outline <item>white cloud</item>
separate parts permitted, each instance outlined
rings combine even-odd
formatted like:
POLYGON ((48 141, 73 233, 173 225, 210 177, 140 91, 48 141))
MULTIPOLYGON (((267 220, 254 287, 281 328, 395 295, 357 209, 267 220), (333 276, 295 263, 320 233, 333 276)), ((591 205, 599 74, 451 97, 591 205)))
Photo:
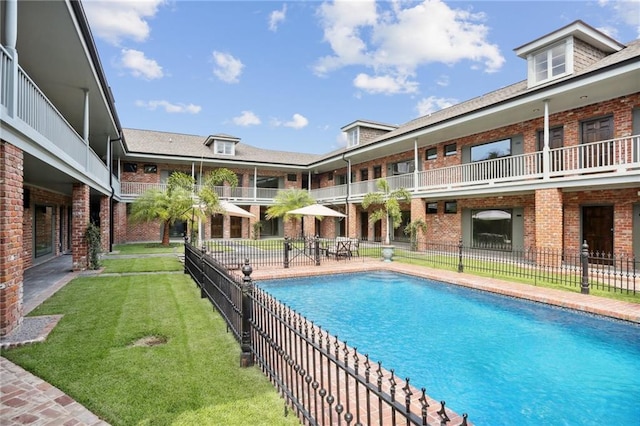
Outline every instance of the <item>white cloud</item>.
MULTIPOLYGON (((598 29, 615 39, 618 37, 618 28, 622 24, 634 28, 638 37, 640 38, 640 0, 621 0, 617 1, 601 0, 597 3, 604 8, 611 8, 615 14, 615 18, 614 22, 607 26, 599 27, 598 29)), ((623 43, 629 40, 621 40, 623 43)))
POLYGON ((131 74, 137 77, 141 77, 149 80, 162 78, 164 76, 162 67, 154 60, 145 57, 144 52, 132 49, 122 49, 121 54, 121 64, 126 68, 130 70, 131 74))
POLYGON ((395 77, 391 75, 379 76, 370 76, 363 73, 359 73, 354 80, 354 86, 371 94, 385 94, 408 93, 416 93, 418 88, 418 83, 414 81, 408 81, 400 77, 395 77))
POLYGON ((145 108, 149 110, 155 110, 159 108, 164 109, 165 112, 170 113, 180 113, 197 114, 201 111, 202 107, 192 104, 184 104, 180 103, 176 104, 171 103, 165 100, 154 100, 146 101, 138 100, 135 104, 136 106, 145 108))
POLYGON ((241 126, 246 127, 253 125, 257 125, 261 124, 261 120, 256 114, 251 111, 242 111, 241 115, 233 118, 232 120, 234 124, 241 126))
POLYGON ((83 6, 93 33, 98 37, 114 45, 118 45, 123 39, 129 39, 139 42, 143 42, 149 37, 150 31, 148 20, 156 15, 160 6, 165 4, 166 0, 111 1, 95 0, 84 0, 83 6))
POLYGON ((418 112, 418 116, 424 116, 459 103, 458 99, 448 98, 438 98, 434 96, 430 96, 419 101, 415 108, 418 112))
POLYGON ((216 66, 214 68, 213 73, 221 80, 228 83, 237 83, 244 67, 244 64, 238 59, 234 58, 231 54, 214 51, 213 54, 213 59, 216 66))
MULTIPOLYGON (((353 65, 370 67, 375 75, 366 80, 372 84, 377 76, 388 81, 395 81, 399 93, 413 92, 418 87, 401 85, 414 77, 419 66, 436 62, 450 65, 466 60, 482 65, 485 72, 494 72, 500 69, 505 61, 498 47, 487 40, 489 29, 484 24, 485 16, 480 13, 473 13, 467 10, 452 8, 440 0, 425 0, 418 4, 406 2, 377 3, 372 0, 350 2, 346 1, 325 2, 318 9, 321 24, 324 30, 324 40, 330 44, 333 54, 318 59, 313 70, 321 76, 340 68, 353 65)), ((362 79, 355 78, 354 82, 362 83, 362 79)), ((388 90, 378 93, 393 93, 388 90)))
POLYGON ((286 4, 283 4, 282 10, 276 10, 272 11, 269 17, 269 30, 276 32, 280 23, 284 22, 286 18, 286 14, 287 8, 286 4))
POLYGON ((289 127, 295 129, 301 129, 307 126, 309 122, 307 118, 301 115, 301 114, 296 113, 294 114, 293 115, 292 120, 288 121, 284 123, 283 124, 284 127, 289 127))
POLYGON ((450 81, 449 76, 445 75, 441 75, 436 82, 437 85, 443 87, 447 87, 450 83, 450 81))

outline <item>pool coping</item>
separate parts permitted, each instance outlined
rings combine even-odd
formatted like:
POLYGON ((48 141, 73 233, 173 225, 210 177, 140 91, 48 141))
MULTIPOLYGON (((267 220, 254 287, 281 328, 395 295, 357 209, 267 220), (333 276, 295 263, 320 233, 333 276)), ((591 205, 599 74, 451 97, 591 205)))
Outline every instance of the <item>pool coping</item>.
POLYGON ((640 325, 640 304, 616 300, 603 297, 524 284, 464 273, 455 272, 395 262, 383 262, 376 260, 365 260, 337 263, 332 263, 327 269, 322 266, 297 266, 293 268, 283 269, 260 268, 253 271, 252 278, 257 281, 262 280, 342 273, 351 273, 375 271, 392 271, 430 279, 438 281, 502 295, 584 312, 634 323, 640 325))

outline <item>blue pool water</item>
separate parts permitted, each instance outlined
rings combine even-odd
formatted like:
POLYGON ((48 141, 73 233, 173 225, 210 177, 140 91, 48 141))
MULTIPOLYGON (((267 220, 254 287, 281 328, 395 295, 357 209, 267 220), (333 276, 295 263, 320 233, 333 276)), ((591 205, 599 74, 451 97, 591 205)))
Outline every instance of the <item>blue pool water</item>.
POLYGON ((426 388, 428 394, 436 400, 446 400, 447 406, 459 413, 468 412, 470 421, 478 425, 587 425, 640 424, 640 326, 496 295, 400 274, 375 272, 364 274, 352 274, 258 282, 259 286, 318 325, 389 369, 393 368, 399 378, 410 377, 413 385, 426 388))

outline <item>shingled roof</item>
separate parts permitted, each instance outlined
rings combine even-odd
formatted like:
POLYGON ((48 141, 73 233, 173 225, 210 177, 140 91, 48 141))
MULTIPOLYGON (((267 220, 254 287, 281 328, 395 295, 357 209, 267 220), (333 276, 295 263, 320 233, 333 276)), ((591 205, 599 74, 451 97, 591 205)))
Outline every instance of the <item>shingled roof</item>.
MULTIPOLYGON (((216 154, 211 146, 205 146, 205 141, 211 137, 149 130, 129 129, 123 129, 128 153, 167 156, 174 156, 222 160, 222 161, 296 165, 305 166, 319 159, 321 155, 262 149, 240 142, 236 144, 235 155, 216 154)), ((225 135, 226 138, 234 138, 233 136, 225 135)))

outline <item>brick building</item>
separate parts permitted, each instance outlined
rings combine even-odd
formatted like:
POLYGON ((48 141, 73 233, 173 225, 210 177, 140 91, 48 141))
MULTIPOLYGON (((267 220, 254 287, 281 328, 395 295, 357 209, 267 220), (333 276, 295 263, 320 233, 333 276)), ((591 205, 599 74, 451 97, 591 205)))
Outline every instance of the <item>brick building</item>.
MULTIPOLYGON (((148 188, 162 188, 171 172, 184 171, 200 182, 204 173, 224 166, 237 174, 239 186, 215 188, 220 196, 253 214, 253 219, 223 214, 208 217, 199 230, 199 238, 250 238, 254 223, 260 220, 262 238, 311 232, 328 237, 340 235, 380 241, 387 231, 380 222, 370 225, 361 203, 367 193, 376 190, 376 179, 385 178, 392 188, 407 188, 413 199, 403 207, 403 224, 391 234, 391 240, 404 240, 403 225, 420 218, 428 224, 427 239, 463 243, 478 249, 510 251, 519 248, 577 249, 586 240, 592 250, 640 257, 640 40, 624 45, 579 20, 514 50, 523 61, 523 81, 397 126, 368 120, 356 120, 343 127, 348 143, 344 149, 321 155, 264 150, 225 133, 202 136, 121 128, 80 1, 37 2, 5 0, 1 9, 2 32, 0 106, 2 130, 0 145, 0 335, 21 325, 23 270, 57 256, 71 253, 75 270, 87 268, 86 227, 92 221, 100 226, 104 251, 114 243, 160 240, 161 223, 133 224, 129 219, 130 204, 148 188), (307 189, 316 201, 347 214, 347 219, 330 218, 299 224, 266 219, 265 213, 278 191, 288 188, 307 189), (43 15, 56 20, 57 25, 33 26, 43 15)), ((173 238, 181 238, 189 229, 180 222, 171 229, 173 238)))

